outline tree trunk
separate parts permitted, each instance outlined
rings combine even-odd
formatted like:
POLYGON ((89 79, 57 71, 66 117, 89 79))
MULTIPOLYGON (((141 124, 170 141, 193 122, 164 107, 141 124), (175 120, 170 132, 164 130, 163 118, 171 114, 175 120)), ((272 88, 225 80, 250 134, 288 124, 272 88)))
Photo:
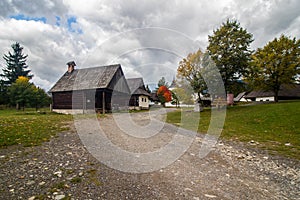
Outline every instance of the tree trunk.
POLYGON ((278 95, 279 91, 277 90, 275 91, 273 92, 275 92, 274 101, 277 102, 278 102, 278 95))
POLYGON ((198 99, 199 106, 199 110, 200 112, 203 111, 203 103, 201 99, 200 92, 196 93, 198 94, 198 97, 199 101, 198 99))

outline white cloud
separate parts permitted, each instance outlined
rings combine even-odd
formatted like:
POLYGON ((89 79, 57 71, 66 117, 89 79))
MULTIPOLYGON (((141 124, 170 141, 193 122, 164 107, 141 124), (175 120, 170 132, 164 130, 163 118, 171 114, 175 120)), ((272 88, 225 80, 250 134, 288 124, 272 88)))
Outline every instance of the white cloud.
MULTIPOLYGON (((175 75, 178 62, 182 57, 199 48, 205 50, 208 40, 208 36, 228 18, 237 19, 254 37, 253 48, 261 47, 281 34, 285 34, 300 39, 300 2, 296 0, 284 1, 250 0, 204 1, 195 0, 187 1, 144 1, 130 0, 126 1, 110 0, 98 0, 80 1, 66 0, 62 1, 56 0, 26 1, 10 0, 2 0, 0 4, 0 54, 5 54, 11 50, 10 45, 15 41, 20 42, 28 56, 27 62, 35 77, 32 81, 48 90, 66 70, 66 62, 73 60, 77 62, 77 67, 82 68, 116 62, 121 63, 126 77, 143 76, 146 82, 156 82, 164 75, 170 83, 175 75), (32 17, 43 17, 47 19, 46 23, 41 22, 10 19, 10 17, 19 14, 32 17), (69 32, 67 20, 73 16, 77 21, 71 25, 74 30, 79 30, 83 32, 69 32), (60 26, 56 25, 58 16, 60 20, 60 26), (155 29, 146 27, 161 27, 155 29)), ((4 60, 0 60, 1 67, 5 65, 4 60)))

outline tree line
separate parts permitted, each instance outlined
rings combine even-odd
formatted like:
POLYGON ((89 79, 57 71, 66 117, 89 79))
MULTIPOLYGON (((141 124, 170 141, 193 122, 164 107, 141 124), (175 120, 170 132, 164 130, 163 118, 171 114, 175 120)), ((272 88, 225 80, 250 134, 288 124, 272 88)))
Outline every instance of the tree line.
POLYGON ((203 52, 200 50, 191 53, 185 58, 180 61, 177 71, 178 85, 186 87, 187 85, 192 88, 194 92, 198 94, 200 102, 202 95, 208 95, 214 91, 209 91, 207 80, 214 83, 214 76, 208 73, 213 65, 217 68, 223 81, 226 93, 234 93, 236 96, 239 92, 248 91, 255 89, 260 89, 266 91, 273 91, 275 96, 275 101, 278 102, 278 93, 282 84, 292 84, 299 83, 300 71, 300 40, 283 35, 267 43, 263 48, 259 48, 254 51, 249 48, 254 39, 252 34, 242 27, 238 21, 229 19, 217 29, 213 31, 213 34, 208 36, 209 43, 207 49, 203 52))
POLYGON ((6 53, 3 57, 6 63, 6 67, 3 67, 2 72, 0 75, 0 105, 5 105, 14 106, 18 109, 23 109, 23 111, 25 107, 33 107, 37 109, 41 107, 47 106, 51 103, 51 99, 43 89, 30 82, 33 76, 28 68, 26 61, 28 55, 24 55, 23 48, 17 41, 11 45, 12 49, 12 52, 9 51, 7 55, 6 53))

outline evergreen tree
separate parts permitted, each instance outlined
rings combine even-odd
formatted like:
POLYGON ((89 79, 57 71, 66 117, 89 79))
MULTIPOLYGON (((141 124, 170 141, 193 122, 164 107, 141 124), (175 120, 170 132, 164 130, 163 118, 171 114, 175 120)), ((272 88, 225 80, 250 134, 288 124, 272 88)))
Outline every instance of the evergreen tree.
POLYGON ((162 86, 167 86, 165 87, 169 88, 169 85, 167 81, 166 83, 165 77, 162 77, 158 82, 158 88, 162 86))
POLYGON ((4 81, 2 80, 0 80, 0 105, 5 105, 9 103, 9 97, 8 99, 7 93, 8 87, 6 86, 4 81))
POLYGON ((26 63, 26 59, 28 55, 24 55, 23 52, 23 47, 17 42, 11 45, 13 52, 8 52, 8 55, 4 55, 4 57, 3 57, 6 62, 6 67, 7 68, 3 69, 3 74, 1 74, 1 76, 4 80, 5 85, 10 85, 16 81, 20 76, 26 77, 29 79, 31 79, 33 75, 30 74, 31 70, 26 70, 28 67, 26 63))
POLYGON ((146 90, 150 95, 151 92, 151 88, 150 90, 149 85, 146 85, 146 90))
POLYGON ((252 52, 250 49, 250 45, 253 40, 252 38, 252 34, 248 33, 247 30, 243 29, 237 21, 233 21, 227 20, 220 28, 214 31, 212 36, 208 36, 209 41, 209 45, 207 49, 210 55, 216 64, 221 74, 224 84, 226 91, 232 92, 232 87, 237 80, 244 74, 249 63, 252 52))

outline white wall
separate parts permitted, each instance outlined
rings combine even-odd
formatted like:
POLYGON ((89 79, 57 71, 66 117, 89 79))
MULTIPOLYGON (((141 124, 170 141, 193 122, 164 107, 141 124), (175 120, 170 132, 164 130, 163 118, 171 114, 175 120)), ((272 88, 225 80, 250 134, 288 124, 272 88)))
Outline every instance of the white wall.
POLYGON ((257 97, 255 101, 275 101, 274 96, 270 96, 272 97, 257 97))
POLYGON ((139 107, 141 107, 143 109, 149 109, 149 97, 148 96, 140 95, 139 98, 139 107))

